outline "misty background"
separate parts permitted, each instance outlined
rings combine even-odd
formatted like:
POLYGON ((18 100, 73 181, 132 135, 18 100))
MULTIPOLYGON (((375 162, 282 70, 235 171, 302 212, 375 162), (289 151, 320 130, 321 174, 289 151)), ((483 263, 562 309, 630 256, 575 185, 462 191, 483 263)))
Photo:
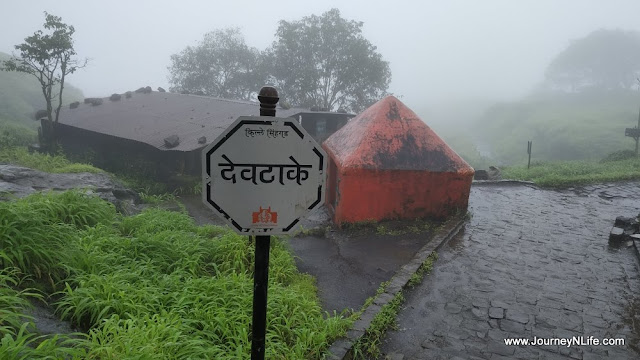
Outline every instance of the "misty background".
MULTIPOLYGON (((390 65, 392 77, 388 91, 396 95, 473 165, 483 167, 492 162, 500 164, 520 161, 525 157, 526 141, 534 139, 534 153, 544 154, 541 140, 558 134, 552 127, 566 107, 556 107, 551 111, 545 102, 545 115, 528 122, 547 120, 548 133, 532 131, 530 126, 521 128, 522 114, 517 110, 508 116, 494 108, 526 99, 544 80, 545 71, 552 60, 575 40, 582 38, 599 29, 640 31, 640 2, 636 0, 575 0, 555 1, 551 0, 423 1, 326 1, 322 2, 276 1, 267 2, 245 1, 241 3, 186 0, 181 2, 157 1, 122 1, 100 2, 31 0, 3 4, 0 19, 0 52, 14 54, 14 46, 42 27, 45 11, 61 17, 64 22, 75 27, 75 49, 79 57, 91 59, 87 67, 68 77, 68 83, 79 89, 85 97, 103 97, 145 86, 169 88, 170 56, 199 43, 206 32, 231 27, 239 27, 248 45, 263 50, 271 45, 279 20, 295 21, 310 15, 318 15, 337 7, 343 18, 363 22, 363 34, 390 65), (521 143, 523 152, 517 156, 499 156, 500 152, 508 154, 521 143), (493 118, 505 117, 499 124, 489 123, 487 111, 492 109, 493 118)), ((631 146, 633 142, 623 137, 624 125, 632 128, 640 100, 626 94, 624 102, 611 105, 623 108, 617 116, 620 122, 610 133, 620 135, 620 146, 606 146, 594 153, 585 153, 585 149, 576 149, 573 158, 601 156, 603 152, 631 146)), ((574 141, 587 149, 592 141, 588 138, 574 141)), ((550 154, 558 152, 557 147, 545 149, 550 154)), ((610 114, 599 107, 600 115, 606 117, 610 114)))

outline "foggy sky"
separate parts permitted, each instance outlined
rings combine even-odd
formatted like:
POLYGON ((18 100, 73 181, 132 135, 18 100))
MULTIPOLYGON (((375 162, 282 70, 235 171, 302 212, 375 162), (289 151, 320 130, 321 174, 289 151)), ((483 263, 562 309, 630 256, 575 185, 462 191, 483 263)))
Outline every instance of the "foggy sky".
POLYGON ((490 99, 514 99, 525 94, 542 79, 546 65, 574 39, 580 38, 599 28, 640 30, 640 0, 558 0, 374 1, 279 1, 133 0, 90 1, 74 0, 38 0, 18 1, 2 0, 0 15, 0 52, 14 53, 14 46, 43 26, 45 10, 61 18, 76 28, 75 47, 79 56, 90 58, 89 66, 68 77, 68 81, 82 90, 86 96, 106 96, 145 86, 168 88, 168 69, 171 55, 179 52, 189 45, 196 45, 207 31, 231 26, 240 27, 248 44, 262 50, 272 43, 279 19, 293 21, 312 14, 320 14, 334 7, 339 8, 344 18, 364 22, 363 33, 390 64, 392 75, 390 90, 415 109, 446 101, 475 98, 490 99))

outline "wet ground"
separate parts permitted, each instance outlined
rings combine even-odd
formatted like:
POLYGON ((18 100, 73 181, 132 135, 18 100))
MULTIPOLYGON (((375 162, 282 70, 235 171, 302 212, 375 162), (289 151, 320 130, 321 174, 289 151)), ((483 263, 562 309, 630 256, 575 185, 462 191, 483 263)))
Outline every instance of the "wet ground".
MULTIPOLYGON (((406 301, 398 317, 398 330, 389 332, 382 344, 382 351, 394 359, 637 359, 640 355, 631 348, 638 342, 630 330, 634 315, 629 313, 629 305, 640 297, 640 281, 638 259, 632 246, 609 246, 608 235, 616 216, 637 216, 640 211, 640 182, 591 186, 561 191, 542 190, 522 185, 474 186, 471 193, 470 210, 473 216, 463 232, 442 248, 432 274, 406 296, 406 301), (571 338, 580 336, 592 345, 566 346, 505 346, 505 338, 571 338), (595 339, 625 338, 625 345, 612 346, 594 345, 591 336, 595 339)), ((640 322, 640 314, 634 320, 640 322)))
POLYGON ((55 315, 54 310, 52 306, 48 306, 39 301, 30 301, 32 308, 28 311, 28 315, 32 317, 38 333, 44 335, 67 334, 81 331, 73 328, 69 322, 61 320, 55 315))
POLYGON ((307 236, 290 238, 289 243, 295 256, 298 268, 301 272, 311 274, 316 278, 320 300, 325 310, 330 312, 334 310, 339 313, 344 309, 360 310, 366 299, 374 295, 382 282, 389 281, 400 267, 411 260, 417 251, 431 238, 430 234, 379 235, 370 233, 354 236, 350 236, 342 232, 329 232, 326 237, 307 236))

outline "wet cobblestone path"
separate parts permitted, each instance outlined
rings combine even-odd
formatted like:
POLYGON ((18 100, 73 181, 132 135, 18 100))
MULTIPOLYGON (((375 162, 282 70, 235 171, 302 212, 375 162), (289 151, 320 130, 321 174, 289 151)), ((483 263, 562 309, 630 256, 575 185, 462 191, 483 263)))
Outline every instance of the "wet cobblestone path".
POLYGON ((398 330, 389 332, 382 343, 382 352, 394 359, 637 359, 640 355, 628 346, 632 338, 631 327, 626 323, 627 307, 633 296, 640 297, 640 281, 637 256, 633 247, 612 248, 608 243, 608 235, 616 216, 636 216, 640 211, 640 182, 600 185, 561 191, 542 190, 521 185, 473 186, 470 200, 471 219, 463 232, 439 250, 439 258, 433 271, 419 286, 407 292, 405 303, 398 316, 398 330), (571 338, 576 336, 593 337, 600 340, 607 338, 625 338, 625 346, 505 346, 505 338, 571 338))

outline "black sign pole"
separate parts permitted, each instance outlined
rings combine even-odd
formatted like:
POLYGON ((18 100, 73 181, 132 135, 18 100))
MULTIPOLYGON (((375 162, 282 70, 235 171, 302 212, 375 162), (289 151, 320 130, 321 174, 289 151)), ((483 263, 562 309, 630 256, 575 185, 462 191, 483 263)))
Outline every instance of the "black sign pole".
MULTIPOLYGON (((253 308, 251 360, 265 360, 265 342, 267 303, 268 280, 268 272, 270 241, 270 236, 255 236, 255 258, 254 281, 253 308)), ((275 117, 276 111, 276 105, 279 100, 278 94, 276 88, 265 86, 260 91, 258 97, 260 104, 260 116, 268 116, 275 117)))

